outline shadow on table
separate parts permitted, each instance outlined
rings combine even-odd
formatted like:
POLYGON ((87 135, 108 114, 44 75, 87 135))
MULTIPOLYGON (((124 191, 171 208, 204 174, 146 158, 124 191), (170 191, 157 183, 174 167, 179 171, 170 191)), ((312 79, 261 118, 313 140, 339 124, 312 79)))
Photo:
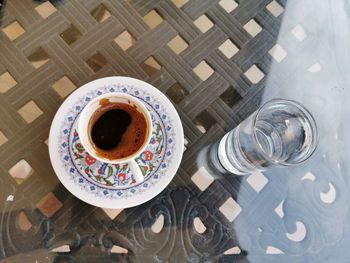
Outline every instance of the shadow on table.
MULTIPOLYGON (((16 263, 21 262, 53 262, 57 263, 70 262, 92 262, 96 263, 121 262, 182 262, 249 262, 246 258, 247 252, 239 249, 239 244, 235 232, 234 224, 228 221, 218 209, 220 202, 228 197, 225 193, 218 191, 220 185, 227 184, 238 192, 240 185, 239 177, 226 174, 218 162, 216 144, 200 149, 198 156, 200 156, 198 166, 204 166, 209 173, 217 177, 215 181, 206 191, 202 192, 190 181, 185 183, 181 178, 181 168, 171 184, 158 196, 142 205, 124 210, 113 220, 106 216, 102 209, 90 206, 71 196, 60 184, 53 191, 58 198, 63 199, 64 206, 50 219, 46 218, 37 210, 26 209, 25 211, 33 225, 30 230, 24 231, 18 228, 18 212, 11 210, 10 214, 3 216, 7 219, 2 222, 3 232, 0 255, 0 259, 6 255, 6 262, 16 263), (56 252, 51 249, 66 246, 66 251, 56 252)), ((236 199, 235 195, 230 192, 230 197, 236 199)))
MULTIPOLYGON (((196 166, 202 167, 215 178, 215 182, 202 193, 189 178, 183 178, 181 168, 171 184, 157 197, 142 205, 125 211, 115 219, 118 231, 108 232, 104 237, 105 242, 125 247, 135 256, 133 262, 248 262, 246 251, 240 250, 235 231, 234 223, 229 221, 219 210, 219 206, 229 197, 235 199, 240 187, 240 178, 226 173, 221 166, 217 158, 217 143, 203 148, 199 151, 196 166), (221 189, 223 184, 236 191, 224 193, 221 189), (127 238, 123 244, 121 241, 121 235, 127 238)), ((228 214, 233 211, 228 210, 228 214)))

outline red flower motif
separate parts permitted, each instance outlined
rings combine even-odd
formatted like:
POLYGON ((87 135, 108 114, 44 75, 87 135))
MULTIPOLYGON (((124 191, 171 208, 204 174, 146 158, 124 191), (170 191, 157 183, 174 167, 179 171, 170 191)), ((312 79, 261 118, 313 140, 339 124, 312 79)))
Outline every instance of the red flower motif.
POLYGON ((124 170, 127 169, 128 165, 126 164, 124 164, 123 167, 124 170))
POLYGON ((147 161, 148 161, 152 160, 153 156, 153 153, 147 150, 147 151, 144 152, 146 162, 147 161))
POLYGON ((89 155, 85 157, 85 162, 89 165, 91 165, 95 163, 96 161, 96 159, 91 156, 90 157, 89 155))
POLYGON ((123 182, 126 178, 126 174, 125 173, 121 173, 118 175, 118 179, 122 180, 123 182))

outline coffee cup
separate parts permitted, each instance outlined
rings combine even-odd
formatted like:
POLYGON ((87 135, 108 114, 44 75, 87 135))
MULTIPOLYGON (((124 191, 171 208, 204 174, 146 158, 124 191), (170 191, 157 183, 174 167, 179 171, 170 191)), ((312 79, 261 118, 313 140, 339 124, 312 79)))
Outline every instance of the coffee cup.
POLYGON ((146 148, 150 140, 152 133, 152 122, 150 114, 143 102, 136 98, 127 94, 116 92, 104 94, 93 99, 85 106, 80 115, 78 125, 78 130, 81 142, 86 151, 93 157, 100 161, 105 163, 116 164, 127 163, 137 184, 144 180, 141 170, 135 160, 146 148))

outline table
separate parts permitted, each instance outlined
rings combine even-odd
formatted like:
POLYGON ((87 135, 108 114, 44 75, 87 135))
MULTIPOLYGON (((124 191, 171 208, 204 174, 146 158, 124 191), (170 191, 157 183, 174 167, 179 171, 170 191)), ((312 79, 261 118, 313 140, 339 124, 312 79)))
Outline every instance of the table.
POLYGON ((228 262, 348 262, 350 257, 349 191, 349 137, 345 134, 349 124, 345 121, 350 111, 349 100, 349 2, 344 0, 294 0, 174 0, 170 1, 68 0, 59 1, 7 0, 1 12, 0 56, 0 262, 228 262), (85 83, 98 78, 113 75, 130 76, 147 81, 167 95, 175 105, 183 124, 185 136, 185 150, 181 166, 170 185, 158 196, 145 204, 124 210, 110 210, 91 206, 74 197, 60 184, 50 164, 47 143, 49 128, 55 112, 70 93, 85 83), (215 142, 258 108, 260 104, 272 98, 287 98, 299 101, 314 114, 319 130, 319 145, 313 156, 300 166, 254 173, 247 176, 230 175, 221 170, 215 157, 215 142))

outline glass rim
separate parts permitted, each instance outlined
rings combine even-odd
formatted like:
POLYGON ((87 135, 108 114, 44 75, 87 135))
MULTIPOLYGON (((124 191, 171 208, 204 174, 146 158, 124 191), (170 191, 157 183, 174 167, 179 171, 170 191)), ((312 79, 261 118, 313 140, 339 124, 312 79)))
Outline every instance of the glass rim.
POLYGON ((255 129, 258 118, 262 111, 272 105, 282 104, 296 107, 299 111, 303 113, 310 124, 312 132, 312 141, 311 145, 304 155, 301 160, 293 162, 289 162, 276 160, 272 160, 279 164, 279 165, 286 166, 297 164, 299 164, 307 160, 315 151, 317 147, 318 143, 318 132, 317 125, 315 119, 309 110, 300 103, 294 100, 288 99, 276 98, 268 101, 263 104, 255 113, 251 126, 253 134, 254 139, 261 153, 266 159, 271 160, 271 158, 264 151, 262 146, 257 137, 256 129, 255 129))

